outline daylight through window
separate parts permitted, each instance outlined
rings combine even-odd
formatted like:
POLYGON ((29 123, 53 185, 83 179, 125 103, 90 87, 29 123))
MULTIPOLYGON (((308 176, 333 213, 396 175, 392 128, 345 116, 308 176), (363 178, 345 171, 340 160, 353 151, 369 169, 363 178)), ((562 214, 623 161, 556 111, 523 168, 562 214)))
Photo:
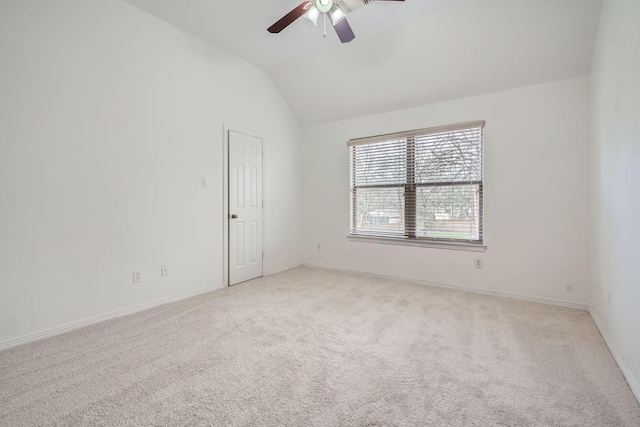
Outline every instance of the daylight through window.
POLYGON ((420 241, 460 242, 483 244, 483 134, 485 121, 473 122, 349 141, 351 160, 351 236, 382 237, 420 241))

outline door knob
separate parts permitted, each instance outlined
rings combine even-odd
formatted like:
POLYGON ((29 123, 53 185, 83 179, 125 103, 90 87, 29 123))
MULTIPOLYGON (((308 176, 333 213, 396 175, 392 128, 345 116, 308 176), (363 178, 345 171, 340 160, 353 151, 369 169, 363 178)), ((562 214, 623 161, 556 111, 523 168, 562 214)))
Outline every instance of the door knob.
POLYGON ((232 214, 231 217, 233 219, 237 219, 238 217, 238 215, 236 214, 232 214))

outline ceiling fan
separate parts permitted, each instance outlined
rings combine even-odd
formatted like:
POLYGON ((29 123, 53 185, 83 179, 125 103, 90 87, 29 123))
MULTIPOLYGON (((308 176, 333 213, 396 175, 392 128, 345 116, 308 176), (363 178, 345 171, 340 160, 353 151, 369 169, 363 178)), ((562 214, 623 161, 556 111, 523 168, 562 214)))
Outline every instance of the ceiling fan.
POLYGON ((304 16, 305 19, 316 26, 321 15, 323 15, 324 27, 324 37, 326 37, 326 20, 329 19, 342 43, 347 43, 353 40, 355 36, 346 18, 346 14, 363 5, 376 1, 405 1, 403 0, 309 0, 302 3, 270 27, 267 29, 271 33, 279 33, 300 17, 304 16))

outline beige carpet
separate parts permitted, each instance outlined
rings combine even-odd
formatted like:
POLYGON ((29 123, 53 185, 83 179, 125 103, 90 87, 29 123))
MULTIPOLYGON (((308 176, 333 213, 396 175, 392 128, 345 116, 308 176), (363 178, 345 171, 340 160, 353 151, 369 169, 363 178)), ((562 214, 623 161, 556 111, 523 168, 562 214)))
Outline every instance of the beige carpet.
POLYGON ((589 315, 583 311, 434 288, 369 277, 301 268, 103 323, 0 353, 0 425, 118 426, 123 425, 191 426, 212 425, 368 426, 452 426, 640 426, 640 409, 589 315))

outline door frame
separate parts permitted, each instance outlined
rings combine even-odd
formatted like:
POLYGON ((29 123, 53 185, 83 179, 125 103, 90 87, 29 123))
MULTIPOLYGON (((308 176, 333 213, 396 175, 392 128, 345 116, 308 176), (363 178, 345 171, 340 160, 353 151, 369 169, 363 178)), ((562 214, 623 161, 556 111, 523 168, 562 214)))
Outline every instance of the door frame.
POLYGON ((266 198, 266 138, 258 133, 235 126, 223 124, 223 154, 222 158, 223 168, 223 192, 222 190, 223 197, 222 204, 223 210, 222 214, 223 228, 223 282, 224 286, 230 286, 229 262, 229 214, 230 216, 229 206, 229 135, 231 131, 251 136, 262 140, 262 204, 263 202, 262 214, 262 276, 264 276, 264 267, 266 240, 266 218, 267 220, 266 209, 267 205, 266 198))

